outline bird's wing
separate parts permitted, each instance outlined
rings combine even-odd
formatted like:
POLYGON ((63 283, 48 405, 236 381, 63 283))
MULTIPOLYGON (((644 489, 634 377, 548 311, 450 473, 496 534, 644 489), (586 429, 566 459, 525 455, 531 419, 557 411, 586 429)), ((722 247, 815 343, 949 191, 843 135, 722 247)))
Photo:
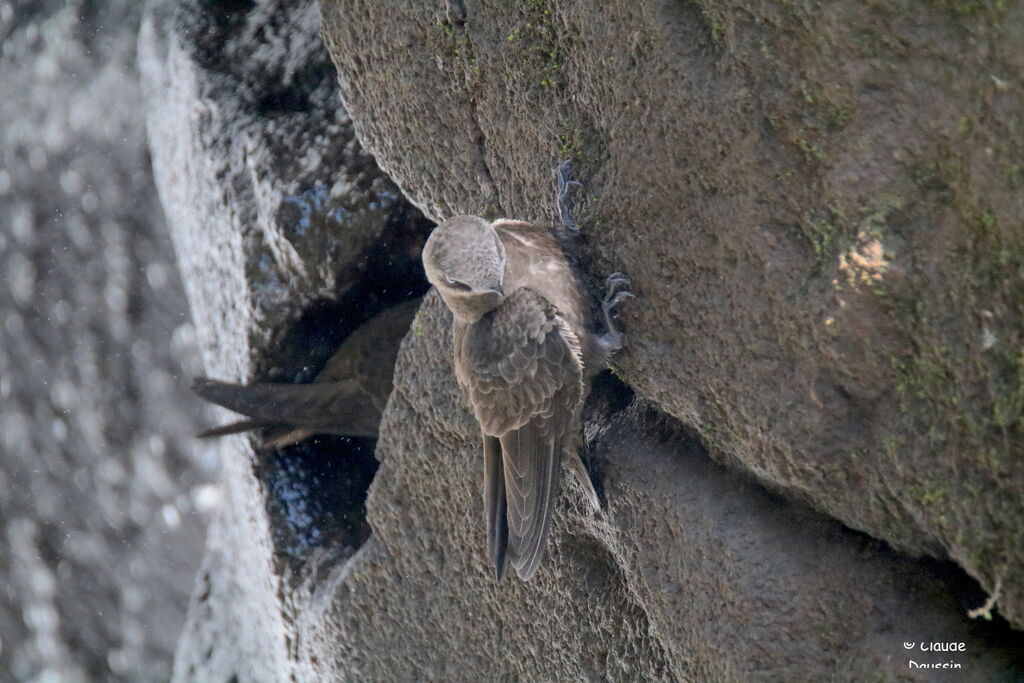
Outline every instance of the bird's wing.
POLYGON ((488 555, 496 577, 499 581, 503 576, 507 565, 508 527, 507 503, 501 443, 497 437, 483 435, 485 465, 484 490, 485 512, 487 516, 488 532, 488 555))
POLYGON ((456 335, 456 373, 485 435, 485 460, 488 453, 486 438, 496 436, 501 452, 500 468, 489 460, 485 469, 485 507, 488 511, 490 556, 500 574, 501 536, 506 538, 508 559, 525 581, 537 567, 550 529, 551 515, 556 501, 561 459, 567 441, 578 426, 578 416, 583 393, 583 369, 578 339, 553 306, 538 293, 524 287, 510 294, 502 305, 456 335), (506 518, 490 512, 501 507, 494 495, 506 497, 506 518))
POLYGON ((355 381, 335 382, 321 382, 309 384, 255 383, 248 385, 233 384, 199 377, 193 384, 193 390, 204 399, 264 423, 279 423, 308 428, 313 431, 358 436, 376 436, 380 413, 355 381))
POLYGON ((195 436, 201 439, 214 438, 259 429, 268 426, 269 422, 263 421, 247 419, 203 430, 195 436))
POLYGON ((529 580, 539 564, 548 538, 554 509, 557 501, 559 478, 565 433, 555 433, 551 418, 538 418, 500 437, 503 457, 506 504, 508 558, 522 580, 529 580))
POLYGON ((315 382, 332 382, 355 379, 377 408, 382 411, 392 390, 394 369, 401 342, 408 332, 422 299, 412 299, 385 310, 372 318, 346 338, 318 375, 315 382))

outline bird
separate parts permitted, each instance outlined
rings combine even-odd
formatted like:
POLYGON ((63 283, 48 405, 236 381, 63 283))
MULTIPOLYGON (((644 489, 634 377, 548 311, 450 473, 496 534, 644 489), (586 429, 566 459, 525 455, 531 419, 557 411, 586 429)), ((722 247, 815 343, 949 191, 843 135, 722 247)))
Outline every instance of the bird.
POLYGON ((521 580, 528 581, 537 570, 547 541, 558 493, 560 469, 564 460, 580 481, 592 506, 599 508, 597 496, 578 450, 582 406, 592 378, 608 366, 611 356, 623 347, 624 335, 615 321, 618 304, 633 296, 627 276, 616 272, 606 279, 607 290, 601 305, 605 332, 594 331, 589 298, 570 265, 558 237, 571 237, 579 231, 572 214, 572 195, 581 185, 572 179, 571 162, 566 160, 556 168, 557 208, 563 233, 557 237, 547 226, 511 219, 488 220, 468 214, 446 219, 431 232, 422 253, 426 276, 452 314, 452 344, 455 377, 481 430, 484 466, 483 496, 487 527, 487 555, 496 579, 501 581, 510 563, 521 580))
POLYGON ((204 431, 197 437, 208 438, 269 427, 261 445, 268 449, 281 448, 298 442, 315 434, 331 434, 362 437, 376 437, 383 410, 392 388, 394 367, 400 344, 411 324, 421 300, 417 297, 385 310, 369 320, 347 337, 311 383, 300 384, 256 382, 248 384, 236 384, 203 377, 195 378, 192 390, 206 400, 247 416, 247 419, 204 431))

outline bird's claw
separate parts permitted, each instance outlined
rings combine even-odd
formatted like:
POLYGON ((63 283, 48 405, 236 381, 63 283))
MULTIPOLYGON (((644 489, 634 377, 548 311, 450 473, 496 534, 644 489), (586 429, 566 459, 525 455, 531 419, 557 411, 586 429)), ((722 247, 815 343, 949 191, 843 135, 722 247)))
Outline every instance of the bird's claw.
POLYGON ((603 305, 607 313, 614 315, 616 313, 615 308, 625 300, 631 298, 637 298, 631 291, 624 290, 617 292, 603 303, 603 305))
POLYGON ((606 279, 606 294, 601 306, 606 328, 607 346, 613 351, 621 348, 623 341, 623 334, 616 321, 617 308, 625 299, 636 298, 630 289, 631 281, 623 272, 615 272, 606 279))
POLYGON ((572 179, 572 163, 570 159, 565 159, 555 168, 556 192, 556 206, 559 218, 564 229, 571 234, 578 234, 580 229, 573 216, 573 211, 575 204, 575 195, 583 187, 581 183, 572 179))
POLYGON ((611 298, 617 291, 628 291, 631 284, 630 278, 621 272, 614 272, 606 278, 606 299, 611 298))

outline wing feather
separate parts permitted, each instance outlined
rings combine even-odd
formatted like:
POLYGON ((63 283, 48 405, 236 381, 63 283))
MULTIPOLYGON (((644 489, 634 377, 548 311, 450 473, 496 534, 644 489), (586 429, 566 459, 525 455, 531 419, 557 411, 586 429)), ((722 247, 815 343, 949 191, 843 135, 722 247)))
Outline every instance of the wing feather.
POLYGON ((484 435, 485 474, 484 501, 488 524, 488 555, 498 581, 502 578, 506 569, 508 544, 508 523, 506 493, 506 485, 504 477, 501 448, 499 441, 495 437, 484 435))
POLYGON ((375 436, 380 419, 380 410, 362 390, 358 383, 352 380, 341 382, 321 382, 309 384, 255 383, 247 385, 234 384, 206 378, 197 378, 191 388, 204 399, 265 424, 281 423, 303 427, 318 431, 356 436, 375 436))
POLYGON ((561 459, 578 425, 578 414, 583 395, 583 369, 578 338, 552 305, 539 294, 525 287, 510 294, 503 304, 476 323, 455 329, 456 373, 483 432, 485 443, 485 506, 488 512, 488 552, 497 574, 503 573, 505 560, 512 563, 521 579, 529 580, 538 565, 550 531, 552 515, 557 497, 561 459), (504 517, 497 508, 499 496, 504 498, 504 517))
POLYGON ((511 561, 521 579, 529 581, 539 564, 549 533, 553 512, 557 498, 563 438, 552 438, 542 430, 549 420, 538 419, 506 434, 500 438, 506 468, 505 473, 507 490, 514 491, 509 508, 509 553, 511 561))

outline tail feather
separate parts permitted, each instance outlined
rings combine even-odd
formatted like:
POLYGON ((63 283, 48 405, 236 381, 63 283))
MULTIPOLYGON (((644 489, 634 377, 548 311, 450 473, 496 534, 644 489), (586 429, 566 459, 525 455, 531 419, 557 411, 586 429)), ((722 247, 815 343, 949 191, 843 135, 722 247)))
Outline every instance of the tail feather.
POLYGON ((193 381, 192 390, 201 397, 206 400, 238 413, 242 414, 261 422, 274 422, 281 421, 273 414, 276 410, 276 385, 266 384, 241 385, 200 377, 193 381))
POLYGON ((197 378, 193 383, 193 391, 206 400, 248 417, 251 421, 265 424, 286 424, 315 432, 376 437, 381 414, 380 410, 354 379, 337 382, 318 382, 309 384, 257 383, 246 385, 233 384, 206 378, 197 378))
POLYGON ((487 516, 488 530, 488 557, 496 578, 499 582, 503 577, 507 567, 508 557, 508 539, 509 535, 507 511, 507 504, 501 447, 500 441, 496 437, 484 435, 485 472, 484 491, 484 504, 487 516))
POLYGON ((239 421, 215 427, 202 431, 196 435, 197 438, 206 439, 218 437, 255 430, 267 426, 267 422, 252 420, 242 420, 239 421))

